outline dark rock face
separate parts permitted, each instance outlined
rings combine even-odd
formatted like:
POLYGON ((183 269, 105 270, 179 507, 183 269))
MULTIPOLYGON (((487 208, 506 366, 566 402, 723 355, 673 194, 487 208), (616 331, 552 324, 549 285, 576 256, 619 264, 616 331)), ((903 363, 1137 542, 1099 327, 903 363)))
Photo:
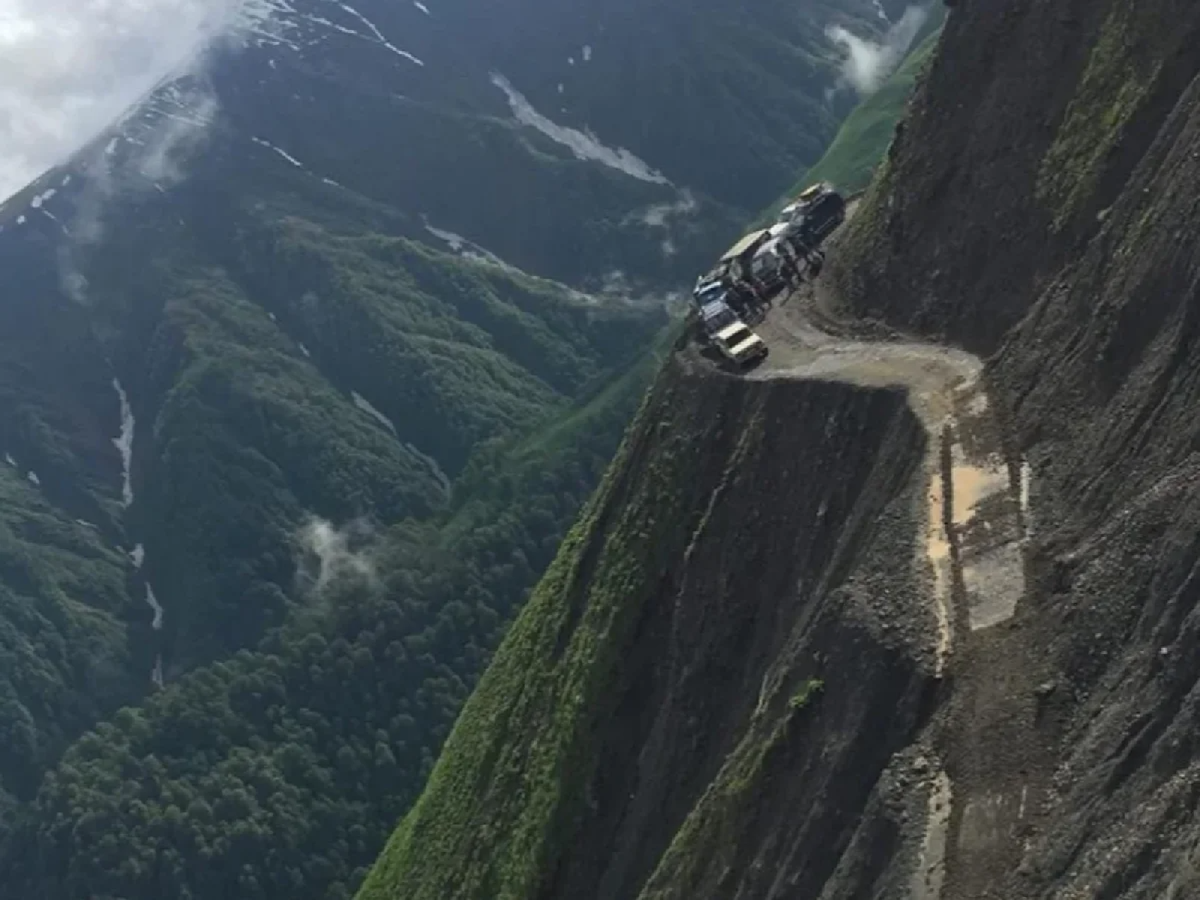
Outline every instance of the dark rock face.
POLYGON ((1197 12, 1187 3, 1163 3, 1154 14, 1119 3, 1008 3, 965 6, 948 17, 941 43, 889 165, 846 243, 859 245, 835 267, 849 303, 862 312, 884 316, 987 352, 995 351, 999 338, 1023 316, 1044 280, 1077 254, 1099 229, 1098 214, 1112 205, 1196 69, 1192 47, 1197 12))
POLYGON ((993 841, 949 861, 948 896, 1123 898, 1189 896, 1196 891, 1194 847, 1199 830, 1193 740, 1198 673, 1190 648, 1198 619, 1196 590, 1197 430, 1197 233, 1192 209, 1200 175, 1195 149, 1200 138, 1200 62, 1193 51, 1200 17, 1192 4, 1112 2, 1097 4, 964 4, 949 17, 943 45, 893 159, 835 265, 851 307, 995 353, 988 374, 1005 406, 1013 451, 1027 453, 1033 464, 1035 537, 1028 562, 1035 584, 1007 633, 977 640, 964 664, 957 772, 985 793, 1012 794, 1006 783, 1026 786, 1029 803, 996 819, 1004 824, 993 841), (984 731, 995 746, 1026 747, 1022 753, 997 754, 981 745, 984 731), (1004 686, 983 691, 985 677, 1004 686))

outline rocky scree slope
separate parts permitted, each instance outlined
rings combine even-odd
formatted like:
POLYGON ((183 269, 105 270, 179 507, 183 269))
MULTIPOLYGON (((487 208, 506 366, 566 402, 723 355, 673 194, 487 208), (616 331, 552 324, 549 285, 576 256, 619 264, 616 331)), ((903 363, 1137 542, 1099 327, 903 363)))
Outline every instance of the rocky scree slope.
MULTIPOLYGON (((991 670, 1004 687, 990 699, 1011 706, 1012 715, 988 736, 994 749, 1021 732, 1033 751, 1023 759, 958 758, 996 793, 1005 781, 1030 786, 1022 817, 1000 811, 991 849, 975 862, 1004 859, 987 888, 956 874, 952 839, 948 896, 1120 898, 1193 896, 1198 888, 1194 850, 1200 831, 1194 746, 1196 702, 1196 509, 1197 309, 1195 202, 1200 166, 1195 150, 1200 124, 1200 60, 1194 52, 1200 13, 1191 3, 1114 1, 1091 4, 1021 2, 964 6, 950 13, 941 48, 887 167, 848 233, 834 266, 849 308, 994 353, 986 373, 1009 427, 1012 453, 1028 453, 1034 468, 1032 583, 991 670), (1012 677, 1019 666, 1030 663, 1027 677, 1012 677)), ((982 647, 960 670, 966 680, 989 652, 982 647)))

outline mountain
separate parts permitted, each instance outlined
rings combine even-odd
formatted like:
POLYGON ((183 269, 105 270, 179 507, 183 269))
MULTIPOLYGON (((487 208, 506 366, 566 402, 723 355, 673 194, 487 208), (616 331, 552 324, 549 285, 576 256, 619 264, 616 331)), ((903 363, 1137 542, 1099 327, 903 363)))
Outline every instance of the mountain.
POLYGON ((1200 403, 1194 200, 1200 177, 1199 9, 1173 0, 1085 4, 955 4, 907 113, 869 190, 831 246, 826 275, 755 325, 772 354, 753 374, 733 377, 678 340, 608 473, 464 707, 424 790, 365 882, 359 898, 768 898, 1183 898, 1197 893, 1196 761, 1198 500, 1195 411, 1200 403))
POLYGON ((673 334, 671 301, 751 214, 818 157, 853 104, 832 25, 878 40, 899 10, 865 0, 812 3, 583 4, 268 0, 246 0, 201 64, 165 82, 81 152, 0 205, 0 492, 0 704, 0 882, 15 895, 55 898, 348 897, 425 780, 461 705, 610 458, 673 334))

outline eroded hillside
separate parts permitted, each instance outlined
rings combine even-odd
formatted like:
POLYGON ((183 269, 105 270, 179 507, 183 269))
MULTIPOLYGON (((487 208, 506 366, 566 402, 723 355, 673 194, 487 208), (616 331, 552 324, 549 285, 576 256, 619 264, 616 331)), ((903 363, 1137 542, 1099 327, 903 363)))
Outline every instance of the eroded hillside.
POLYGON ((832 250, 830 271, 815 291, 771 312, 761 330, 773 349, 769 364, 748 380, 717 373, 682 348, 660 377, 604 484, 463 712, 421 800, 402 824, 362 891, 365 900, 420 897, 1004 898, 1186 898, 1197 893, 1200 771, 1195 761, 1200 478, 1195 452, 1200 384, 1195 201, 1200 183, 1199 9, 1177 2, 1011 3, 956 5, 882 171, 832 250))

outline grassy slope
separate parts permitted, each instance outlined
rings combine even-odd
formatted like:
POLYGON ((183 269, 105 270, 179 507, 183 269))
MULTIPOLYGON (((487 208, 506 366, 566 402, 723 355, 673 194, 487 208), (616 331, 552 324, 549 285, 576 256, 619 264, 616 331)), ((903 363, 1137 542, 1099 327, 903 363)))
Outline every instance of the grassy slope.
POLYGON ((902 116, 920 71, 936 47, 940 31, 935 29, 913 50, 900 67, 877 92, 866 98, 847 118, 823 156, 784 196, 759 217, 762 222, 770 221, 787 202, 805 188, 818 181, 830 182, 846 193, 853 193, 866 187, 887 151, 896 125, 902 116))
POLYGON ((846 120, 826 153, 794 188, 793 194, 822 179, 837 185, 846 192, 860 191, 868 184, 875 169, 885 154, 897 123, 902 116, 920 70, 933 51, 939 36, 935 33, 927 38, 877 92, 865 99, 846 120))
POLYGON ((690 452, 687 422, 669 422, 685 403, 673 407, 660 384, 647 401, 598 492, 569 535, 463 711, 423 795, 399 827, 359 893, 359 900, 442 900, 517 900, 533 895, 535 886, 570 838, 569 826, 584 799, 586 774, 591 768, 590 727, 620 668, 622 651, 648 594, 655 589, 658 563, 688 529, 680 529, 680 520, 690 515, 682 488, 694 477, 699 455, 690 452), (629 494, 632 476, 645 490, 629 494))

